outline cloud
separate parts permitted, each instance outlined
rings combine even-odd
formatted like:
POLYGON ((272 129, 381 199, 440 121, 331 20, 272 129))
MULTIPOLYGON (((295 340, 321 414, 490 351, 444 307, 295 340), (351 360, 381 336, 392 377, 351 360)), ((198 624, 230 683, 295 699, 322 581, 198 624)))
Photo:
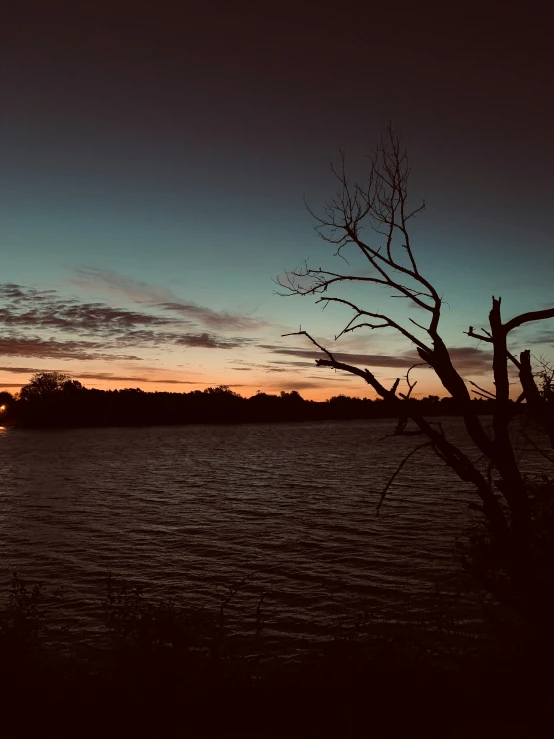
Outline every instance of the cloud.
POLYGON ((492 369, 492 354, 490 351, 482 350, 476 347, 454 347, 449 349, 450 356, 453 364, 458 371, 463 374, 482 374, 492 369))
POLYGON ((80 287, 102 289, 110 293, 159 310, 176 314, 182 318, 197 322, 207 327, 220 330, 236 330, 243 331, 254 330, 266 324, 263 320, 237 313, 232 313, 225 311, 217 311, 180 298, 168 289, 155 286, 121 275, 113 271, 86 267, 74 269, 74 278, 69 282, 80 287))
POLYGON ((164 378, 147 377, 127 376, 121 376, 110 373, 98 372, 99 373, 87 372, 80 373, 75 373, 74 376, 81 380, 86 380, 90 379, 108 381, 120 382, 170 384, 176 384, 191 385, 203 384, 196 381, 192 381, 164 378))
POLYGON ((12 283, 2 283, 0 286, 5 297, 15 300, 31 300, 35 301, 46 300, 50 295, 55 294, 55 290, 44 290, 40 291, 33 288, 25 288, 19 285, 12 283))
MULTIPOLYGON (((76 372, 72 371, 72 377, 82 380, 90 379, 112 381, 125 382, 157 383, 162 384, 200 384, 196 381, 154 377, 121 376, 108 372, 76 372)), ((31 375, 44 372, 59 372, 66 373, 68 370, 23 367, 0 366, 0 372, 4 372, 12 374, 18 374, 31 375)), ((19 384, 15 384, 12 386, 19 386, 19 384)))
POLYGON ((227 349, 236 348, 250 341, 243 338, 227 339, 222 339, 206 333, 196 335, 194 334, 189 334, 181 336, 175 340, 175 344, 183 346, 215 349, 213 348, 227 349))
POLYGON ((155 307, 176 313, 186 318, 194 319, 206 326, 222 330, 238 330, 242 331, 255 330, 267 324, 266 322, 259 319, 252 318, 248 316, 217 311, 190 303, 169 302, 156 304, 155 307))
MULTIPOLYGON (((333 356, 339 361, 348 364, 372 368, 393 368, 406 370, 422 360, 415 354, 400 354, 394 355, 339 352, 333 352, 333 356)), ((473 347, 454 347, 449 349, 452 361, 457 370, 464 374, 482 374, 491 369, 492 361, 492 354, 488 351, 473 347)), ((298 349, 291 347, 282 347, 274 345, 259 345, 259 348, 267 350, 274 354, 317 360, 325 356, 321 351, 309 349, 298 349)), ((293 367, 313 367, 311 362, 292 360, 273 360, 270 364, 281 364, 293 367)))
POLYGON ((173 293, 169 290, 150 285, 119 274, 114 271, 87 267, 73 269, 73 277, 69 283, 82 288, 101 288, 108 293, 127 298, 138 303, 154 304, 172 299, 173 293))
MULTIPOLYGON (((309 367, 313 369, 314 365, 314 361, 306 361, 284 360, 272 360, 269 365, 284 365, 287 367, 309 367)), ((282 370, 278 370, 272 366, 266 366, 267 371, 284 371, 282 370)), ((318 356, 321 358, 322 354, 318 356)))
POLYGON ((330 382, 339 382, 342 384, 345 382, 349 383, 351 382, 360 383, 360 378, 350 374, 331 375, 331 376, 327 373, 323 379, 321 373, 319 375, 306 375, 307 378, 316 380, 320 380, 324 379, 325 383, 330 382))
POLYGON ((299 391, 302 390, 321 389, 325 389, 326 385, 326 382, 320 382, 322 383, 301 380, 297 381, 292 380, 288 381, 280 381, 278 387, 282 390, 292 391, 293 390, 299 391))
MULTIPOLYGON (((100 302, 89 303, 80 301, 74 298, 63 299, 54 291, 40 291, 10 284, 0 284, 0 300, 4 303, 0 309, 0 323, 7 327, 17 329, 28 328, 67 331, 89 335, 91 334, 114 337, 123 336, 134 329, 148 329, 180 325, 173 319, 148 313, 116 308, 100 302)), ((180 326, 187 325, 182 320, 180 326)))
POLYGON ((4 366, 0 367, 0 371, 9 373, 18 374, 33 374, 40 371, 51 371, 49 370, 43 370, 35 368, 19 367, 4 366))
POLYGON ((141 360, 136 356, 105 353, 105 344, 91 341, 59 341, 52 339, 0 337, 0 355, 45 358, 92 360, 106 360, 110 361, 119 360, 141 360))
POLYGON ((130 331, 124 336, 119 337, 116 342, 118 346, 135 345, 150 345, 154 346, 167 345, 183 346, 195 348, 218 349, 228 349, 237 348, 249 344, 251 340, 244 337, 227 337, 217 336, 206 332, 200 333, 165 332, 155 331, 130 331))
POLYGON ((217 335, 213 332, 195 331, 196 323, 181 316, 161 315, 145 310, 131 310, 114 307, 102 302, 84 302, 74 298, 65 298, 53 290, 40 290, 10 283, 0 284, 0 326, 5 327, 4 342, 7 354, 20 356, 55 357, 73 359, 138 359, 134 355, 122 354, 122 351, 144 347, 166 346, 229 350, 242 346, 251 340, 241 337, 225 337, 217 335))
POLYGON ((543 330, 526 340, 532 344, 554 344, 554 330, 543 330))
MULTIPOLYGON (((333 356, 340 362, 357 365, 362 365, 370 367, 395 367, 408 369, 412 365, 420 360, 413 356, 398 356, 375 354, 333 352, 333 356)), ((282 347, 271 345, 259 345, 259 348, 265 349, 277 354, 310 359, 320 359, 324 357, 323 353, 317 350, 305 349, 298 349, 291 347, 282 347)), ((302 366, 312 366, 311 363, 301 362, 291 362, 291 364, 296 364, 302 366)))

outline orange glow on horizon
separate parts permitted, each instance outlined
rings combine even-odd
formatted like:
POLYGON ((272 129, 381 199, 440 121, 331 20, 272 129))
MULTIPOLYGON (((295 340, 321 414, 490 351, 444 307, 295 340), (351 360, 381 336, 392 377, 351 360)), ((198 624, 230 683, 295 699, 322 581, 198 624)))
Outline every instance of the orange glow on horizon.
MULTIPOLYGON (((360 378, 353 378, 346 374, 308 369, 299 371, 293 367, 290 371, 268 372, 256 368, 246 370, 233 367, 224 368, 199 365, 185 368, 144 367, 143 371, 136 365, 108 366, 99 364, 85 367, 62 367, 59 371, 82 383, 86 388, 96 388, 102 390, 117 390, 138 388, 145 392, 189 393, 195 391, 203 391, 209 387, 227 386, 233 391, 246 398, 261 392, 274 395, 295 390, 306 400, 325 401, 335 396, 344 395, 352 397, 376 399, 377 393, 360 378)), ((450 396, 431 371, 420 371, 413 397, 418 399, 435 394, 441 398, 450 396)), ((4 388, 14 395, 31 379, 32 374, 4 374, 0 379, 0 389, 4 388)), ((391 387, 395 379, 394 370, 385 370, 379 373, 378 378, 385 387, 391 387)), ((487 378, 476 376, 476 381, 483 387, 493 390, 494 388, 487 378)), ((512 397, 517 398, 517 389, 514 385, 512 397)), ((399 391, 405 390, 405 382, 401 382, 399 391)), ((45 368, 32 371, 53 371, 45 368)), ((7 409, 4 405, 0 413, 7 409)))
MULTIPOLYGON (((362 382, 353 382, 346 378, 344 382, 339 381, 326 383, 323 376, 320 382, 304 379, 301 374, 293 373, 289 375, 285 373, 282 382, 276 381, 269 382, 266 374, 252 381, 249 377, 247 383, 242 376, 217 377, 200 381, 197 377, 190 380, 174 372, 168 371, 166 377, 157 381, 155 376, 147 377, 146 383, 144 374, 138 378, 112 379, 108 378, 94 379, 80 376, 78 372, 70 373, 72 379, 79 380, 87 389, 118 390, 138 388, 145 392, 158 392, 187 393, 208 388, 226 385, 233 391, 247 398, 255 395, 258 391, 273 395, 296 390, 305 400, 325 401, 335 396, 342 395, 353 397, 376 399, 377 395, 373 389, 362 382)), ((420 392, 414 392, 412 397, 419 398, 429 395, 448 396, 447 392, 437 383, 426 383, 422 381, 417 385, 420 392)), ((17 394, 30 378, 25 378, 20 385, 12 382, 3 386, 0 380, 0 389, 3 387, 13 394, 17 394)), ((6 410, 5 405, 0 407, 0 413, 6 410)))

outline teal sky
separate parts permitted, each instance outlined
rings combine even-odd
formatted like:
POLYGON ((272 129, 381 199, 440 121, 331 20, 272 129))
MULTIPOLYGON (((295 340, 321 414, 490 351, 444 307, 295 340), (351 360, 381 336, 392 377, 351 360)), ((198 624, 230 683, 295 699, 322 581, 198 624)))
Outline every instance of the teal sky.
MULTIPOLYGON (((506 317, 552 304, 553 102, 548 93, 548 44, 541 43, 542 24, 509 17, 474 24, 470 16, 457 21, 398 13, 393 41, 359 22, 340 32, 332 19, 279 8, 268 21, 251 13, 215 7, 185 15, 162 8, 141 10, 140 2, 129 17, 42 15, 30 9, 9 11, 1 42, 2 100, 0 123, 0 219, 3 301, 0 305, 0 384, 15 391, 35 370, 62 369, 90 386, 186 390, 227 383, 243 393, 297 389, 306 397, 323 398, 342 392, 366 394, 356 381, 314 369, 301 339, 281 339, 280 334, 303 327, 321 339, 330 339, 346 316, 338 310, 322 312, 307 299, 278 298, 271 279, 310 256, 312 265, 331 264, 329 250, 315 237, 303 197, 316 209, 335 191, 327 163, 343 148, 354 172, 363 172, 364 158, 390 119, 402 133, 413 164, 412 187, 414 202, 425 196, 428 208, 414 226, 413 239, 420 267, 445 297, 444 335, 465 374, 487 384, 488 353, 462 333, 468 326, 485 324, 492 294, 503 296, 506 317)), ((338 350, 375 361, 381 378, 395 378, 414 351, 392 334, 375 333, 342 341, 338 350)), ((536 355, 549 355, 554 335, 552 321, 518 336, 536 355)), ((368 306, 402 317, 401 307, 373 289, 359 297, 368 306)), ((440 392, 427 371, 420 372, 420 393, 440 392)))

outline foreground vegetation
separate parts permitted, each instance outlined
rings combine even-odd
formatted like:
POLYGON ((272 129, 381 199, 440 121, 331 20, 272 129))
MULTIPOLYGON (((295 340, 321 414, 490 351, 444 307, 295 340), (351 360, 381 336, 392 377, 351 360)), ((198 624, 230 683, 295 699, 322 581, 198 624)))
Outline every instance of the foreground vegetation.
POLYGON ((103 628, 97 635, 97 642, 85 650, 74 645, 71 634, 56 626, 55 614, 61 598, 14 575, 0 620, 0 680, 5 706, 25 706, 25 710, 4 712, 3 727, 11 736, 29 736, 54 730, 57 736, 89 736, 150 735, 178 731, 180 736, 309 737, 313 736, 452 737, 473 721, 522 723, 537 737, 549 721, 550 685, 542 678, 553 654, 516 620, 482 602, 486 628, 481 638, 468 634, 463 625, 451 620, 444 605, 424 629, 382 623, 364 611, 322 642, 318 649, 302 650, 271 646, 257 613, 239 635, 221 618, 221 609, 195 611, 173 601, 151 600, 137 590, 108 580, 103 606, 103 628))

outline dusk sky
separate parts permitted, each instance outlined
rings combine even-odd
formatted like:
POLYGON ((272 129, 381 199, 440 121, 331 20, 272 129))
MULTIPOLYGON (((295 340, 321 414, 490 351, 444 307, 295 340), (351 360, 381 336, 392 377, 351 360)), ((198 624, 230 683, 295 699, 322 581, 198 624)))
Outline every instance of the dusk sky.
MULTIPOLYGON (((15 392, 38 370, 60 370, 90 387, 185 391, 224 384, 243 394, 297 390, 306 398, 323 399, 341 393, 373 397, 373 391, 355 378, 315 367, 313 347, 302 337, 280 338, 300 325, 334 350, 369 368, 383 381, 404 375, 416 353, 403 338, 381 331, 332 340, 350 317, 342 310, 317 306, 310 297, 278 297, 273 279, 309 257, 311 266, 333 265, 330 247, 317 238, 303 198, 317 211, 336 189, 328 164, 342 148, 356 173, 389 121, 401 132, 412 162, 411 194, 415 205, 424 197, 428 208, 415 222, 412 237, 420 268, 444 297, 443 335, 463 376, 490 387, 488 349, 462 332, 486 324, 492 296, 502 295, 504 318, 552 305, 554 170, 551 19, 538 16, 487 18, 460 5, 459 17, 436 17, 415 3, 410 11, 337 9, 304 11, 295 6, 247 6, 205 3, 192 10, 169 10, 162 4, 130 4, 120 13, 56 15, 23 3, 4 13, 1 35, 0 178, 1 277, 0 324, 0 387, 15 392)), ((554 320, 517 333, 514 348, 530 348, 535 356, 553 357, 554 320)), ((372 287, 360 298, 365 306, 401 318, 406 308, 372 287)), ((421 369, 416 395, 442 394, 430 370, 421 369)))

